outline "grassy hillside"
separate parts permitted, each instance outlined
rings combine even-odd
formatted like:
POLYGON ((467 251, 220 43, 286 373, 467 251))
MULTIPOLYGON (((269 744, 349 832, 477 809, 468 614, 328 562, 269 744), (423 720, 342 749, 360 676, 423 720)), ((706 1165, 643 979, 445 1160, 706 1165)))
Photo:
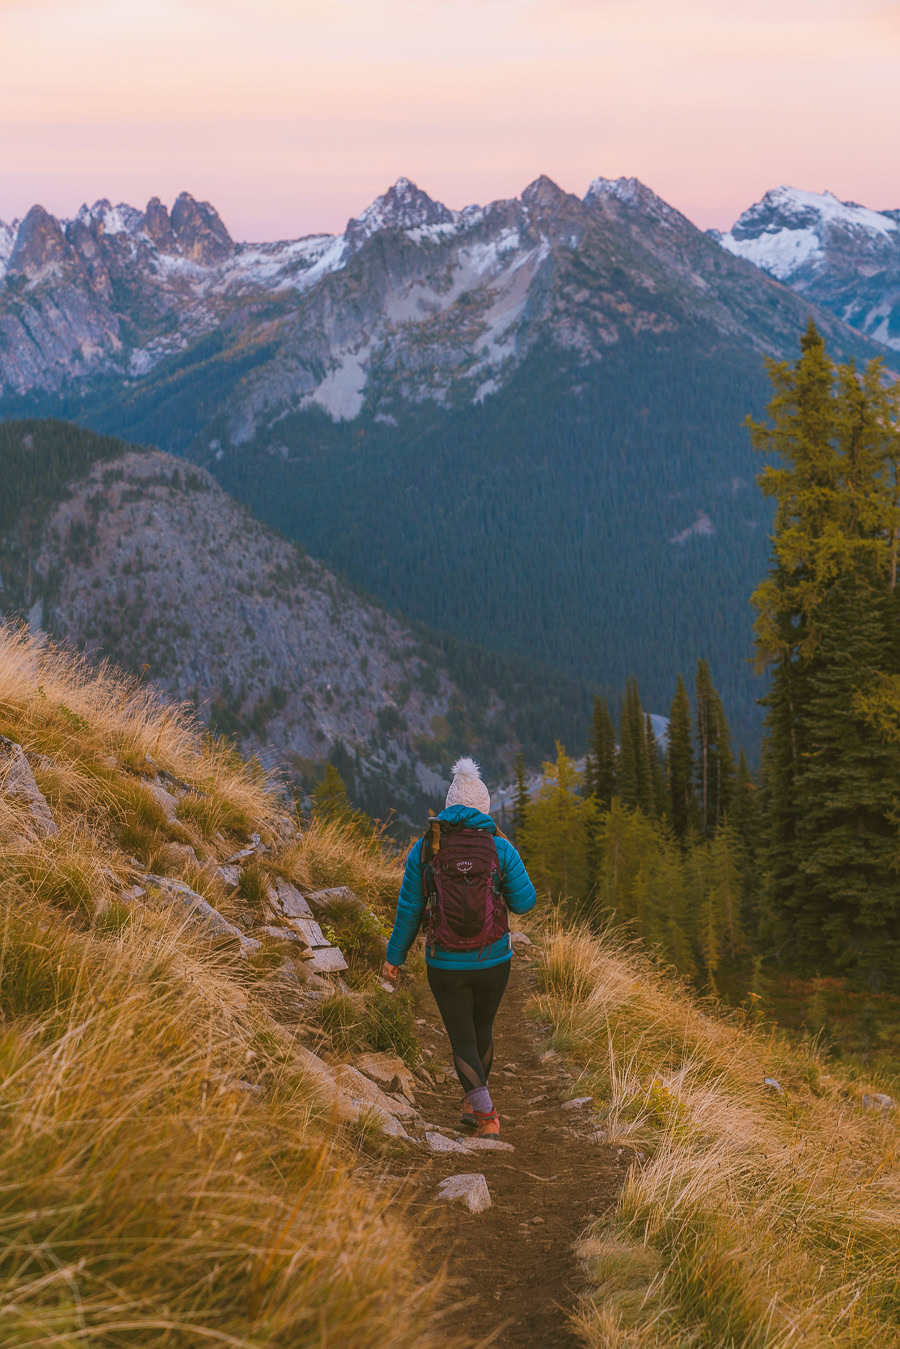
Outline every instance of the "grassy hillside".
POLYGON ((3 629, 0 633, 0 734, 24 746, 59 831, 42 836, 23 797, 10 794, 10 777, 0 780, 0 1153, 3 1168, 0 1346, 182 1346, 431 1344, 429 1313, 438 1289, 415 1287, 412 1239, 367 1168, 356 1134, 336 1128, 297 1064, 293 1035, 267 1009, 265 949, 254 963, 208 949, 176 915, 128 897, 141 863, 189 882, 225 913, 253 901, 249 888, 228 903, 216 866, 256 831, 271 845, 262 862, 309 885, 351 880, 362 894, 387 896, 397 882, 394 864, 341 842, 333 829, 312 829, 280 850, 278 839, 289 832, 280 802, 253 768, 202 737, 179 712, 107 672, 96 674, 3 629), (152 788, 161 773, 189 787, 175 821, 168 820, 152 788))
POLYGON ((596 1223, 583 1237, 581 1251, 590 1286, 577 1319, 585 1342, 592 1349, 653 1349, 673 1345, 770 1349, 790 1345, 883 1349, 900 1344, 900 1191, 898 1114, 863 1101, 880 1088, 898 1094, 892 1082, 857 1082, 826 1062, 814 1043, 800 1048, 745 1016, 723 1016, 688 996, 683 987, 613 935, 555 928, 547 938, 540 1014, 551 1022, 553 1045, 584 1065, 583 1091, 592 1090, 599 1109, 597 1124, 606 1140, 633 1150, 635 1160, 615 1210, 596 1223))
MULTIPOLYGON (((374 976, 399 879, 398 862, 370 832, 348 821, 293 822, 259 769, 207 737, 148 689, 0 628, 0 1158, 3 1163, 0 1346, 193 1349, 203 1345, 424 1349, 449 1340, 439 1318, 443 1284, 423 1265, 421 1240, 396 1196, 401 1176, 415 1185, 416 1151, 375 1134, 364 1117, 344 1125, 319 1101, 302 1045, 311 1034, 343 1060, 355 1047, 390 1048, 416 1061, 416 1030, 408 994, 380 995, 374 976), (349 884, 365 903, 333 917, 350 964, 347 989, 316 1000, 285 996, 270 976, 284 954, 266 943, 244 956, 206 941, 181 911, 151 903, 146 871, 187 883, 225 918, 244 924, 269 879, 281 875, 305 890, 349 884), (22 746, 53 819, 48 821, 15 778, 9 741, 22 746), (255 848, 236 889, 225 886, 221 866, 233 853, 255 848), (180 794, 173 814, 159 790, 165 782, 180 794)), ((805 1345, 874 1349, 900 1345, 898 1122, 862 1097, 896 1085, 843 1074, 810 1044, 798 1048, 746 1014, 728 1017, 696 1001, 638 951, 595 933, 549 925, 543 937, 543 989, 532 1006, 536 1031, 580 1073, 579 1093, 592 1094, 598 1135, 634 1156, 618 1204, 586 1232, 579 1247, 588 1286, 577 1311, 578 1332, 589 1349, 805 1345)), ((421 988, 419 961, 413 959, 410 982, 421 988)))

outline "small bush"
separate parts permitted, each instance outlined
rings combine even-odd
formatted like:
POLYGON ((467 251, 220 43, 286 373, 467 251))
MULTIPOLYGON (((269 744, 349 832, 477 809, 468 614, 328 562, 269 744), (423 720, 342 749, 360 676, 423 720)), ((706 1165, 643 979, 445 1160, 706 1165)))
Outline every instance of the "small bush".
POLYGON ((253 908, 262 909, 268 898, 270 881, 268 874, 262 865, 256 861, 251 861, 241 872, 236 894, 253 908))
POLYGON ((412 1068, 421 1058, 416 1028, 413 999, 409 993, 398 990, 391 993, 379 988, 366 1000, 362 1034, 367 1044, 375 1051, 392 1051, 397 1054, 412 1068))

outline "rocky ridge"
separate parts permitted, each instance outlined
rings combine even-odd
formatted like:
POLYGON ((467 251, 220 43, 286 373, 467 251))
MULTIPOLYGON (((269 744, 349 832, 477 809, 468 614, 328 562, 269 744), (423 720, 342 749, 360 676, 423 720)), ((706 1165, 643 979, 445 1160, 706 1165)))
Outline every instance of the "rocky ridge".
MULTIPOLYGON (((301 775, 341 746, 341 765, 358 797, 381 814, 393 801, 412 810, 443 781, 437 773, 463 699, 436 650, 397 619, 362 598, 320 564, 257 521, 206 473, 161 452, 135 449, 96 461, 87 473, 70 484, 37 525, 32 506, 0 538, 0 601, 8 614, 17 611, 54 638, 143 675, 223 731, 237 735, 246 749, 301 775)), ((488 715, 502 718, 502 701, 487 699, 488 715)), ((40 445, 41 424, 24 438, 40 445)))
POLYGON ((787 346, 802 319, 795 306, 735 264, 724 264, 712 241, 636 179, 595 179, 582 200, 541 176, 516 198, 452 211, 403 178, 349 223, 344 233, 270 243, 235 243, 213 207, 182 192, 170 212, 156 197, 143 210, 102 200, 68 220, 57 220, 38 205, 14 225, 0 225, 0 401, 101 396, 105 407, 117 397, 166 396, 172 375, 215 381, 217 406, 194 426, 173 434, 205 433, 204 447, 244 443, 288 413, 316 410, 337 422, 365 415, 390 423, 421 404, 442 407, 476 404, 503 386, 542 341, 579 366, 600 362, 610 350, 640 334, 661 337, 700 323, 719 338, 774 352, 787 346))

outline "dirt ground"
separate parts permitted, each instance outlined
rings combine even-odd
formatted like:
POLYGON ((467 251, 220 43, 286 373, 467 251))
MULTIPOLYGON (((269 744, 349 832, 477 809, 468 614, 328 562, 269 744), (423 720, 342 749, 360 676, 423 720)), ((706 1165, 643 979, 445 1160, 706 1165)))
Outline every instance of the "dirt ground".
MULTIPOLYGON (((631 1152, 596 1140, 599 1123, 590 1104, 564 1111, 564 1101, 585 1094, 559 1057, 544 1054, 540 1028, 523 1011, 535 987, 531 956, 526 949, 515 954, 509 987, 494 1027, 495 1055, 490 1085, 501 1119, 501 1139, 514 1145, 515 1151, 433 1155, 408 1178, 426 1260, 434 1268, 445 1266, 451 1278, 446 1328, 478 1345, 506 1349, 568 1349, 582 1344, 567 1321, 586 1282, 573 1247, 593 1216, 600 1216, 614 1204, 632 1159, 631 1152), (450 1175, 483 1172, 493 1201, 489 1209, 473 1216, 458 1203, 434 1202, 439 1181, 450 1175)), ((445 1033, 433 1003, 423 1006, 421 1036, 435 1063, 446 1063, 447 1081, 433 1089, 420 1088, 416 1104, 431 1124, 457 1128, 462 1093, 452 1069, 445 1033)), ((458 1127, 459 1138, 471 1136, 458 1127)))

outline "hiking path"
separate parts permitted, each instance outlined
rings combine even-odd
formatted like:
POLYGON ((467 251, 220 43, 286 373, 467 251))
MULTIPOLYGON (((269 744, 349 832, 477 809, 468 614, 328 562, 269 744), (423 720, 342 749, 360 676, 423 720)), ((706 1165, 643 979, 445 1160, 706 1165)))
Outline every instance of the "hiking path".
MULTIPOLYGON (((586 1281, 574 1247, 591 1220, 612 1209, 633 1158, 633 1150, 606 1143, 593 1101, 567 1105, 586 1095, 560 1055, 546 1049, 546 1034, 525 1009, 536 989, 536 947, 517 945, 510 982, 494 1027, 495 1054, 490 1086, 501 1120, 501 1141, 512 1144, 514 1151, 437 1152, 409 1172, 406 1189, 418 1226, 424 1257, 432 1268, 445 1267, 450 1280, 446 1330, 483 1349, 576 1349, 582 1342, 568 1321, 586 1281), (485 1175, 492 1206, 478 1213, 470 1213, 460 1202, 437 1201, 438 1186, 445 1178, 474 1172, 485 1175)), ((473 1135, 459 1124, 460 1087, 452 1070, 449 1046, 436 1007, 427 995, 422 1001, 419 1031, 423 1047, 433 1065, 444 1065, 445 1080, 432 1088, 421 1084, 416 1092, 418 1109, 448 1140, 466 1142, 473 1135)))

